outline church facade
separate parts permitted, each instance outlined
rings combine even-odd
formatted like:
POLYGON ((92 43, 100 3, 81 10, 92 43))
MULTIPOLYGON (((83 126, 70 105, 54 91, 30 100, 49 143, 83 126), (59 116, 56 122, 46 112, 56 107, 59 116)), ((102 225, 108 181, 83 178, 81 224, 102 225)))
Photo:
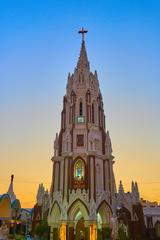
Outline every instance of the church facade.
MULTIPOLYGON (((73 73, 68 75, 66 93, 63 99, 63 108, 61 114, 61 128, 59 134, 56 134, 54 145, 54 154, 52 158, 53 166, 53 170, 51 190, 50 205, 48 217, 48 221, 50 228, 50 239, 73 240, 71 239, 84 240, 96 240, 99 229, 105 237, 106 227, 111 225, 111 220, 117 213, 117 208, 118 204, 126 204, 128 197, 130 207, 127 209, 132 211, 132 196, 135 202, 139 202, 139 197, 138 188, 133 190, 133 194, 126 196, 123 190, 122 182, 120 185, 119 194, 117 193, 113 168, 114 160, 112 153, 112 148, 111 141, 108 130, 106 128, 106 120, 104 110, 102 94, 101 94, 97 72, 91 72, 87 55, 84 38, 85 31, 83 29, 79 32, 82 33, 82 40, 79 58, 75 69, 73 73)), ((133 215, 131 211, 131 217, 133 215)))

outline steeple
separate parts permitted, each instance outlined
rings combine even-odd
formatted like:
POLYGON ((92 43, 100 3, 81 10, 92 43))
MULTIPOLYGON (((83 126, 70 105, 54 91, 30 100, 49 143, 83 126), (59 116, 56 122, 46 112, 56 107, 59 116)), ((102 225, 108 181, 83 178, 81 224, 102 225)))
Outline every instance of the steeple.
POLYGON ((77 69, 87 69, 85 68, 89 69, 90 68, 88 59, 86 50, 85 45, 84 37, 84 33, 87 33, 88 31, 83 29, 83 28, 77 33, 81 33, 82 35, 82 42, 81 47, 80 54, 77 64, 77 69))
POLYGON ((14 176, 12 173, 11 178, 11 180, 9 188, 7 193, 10 197, 12 203, 16 198, 16 197, 13 190, 13 182, 14 176))

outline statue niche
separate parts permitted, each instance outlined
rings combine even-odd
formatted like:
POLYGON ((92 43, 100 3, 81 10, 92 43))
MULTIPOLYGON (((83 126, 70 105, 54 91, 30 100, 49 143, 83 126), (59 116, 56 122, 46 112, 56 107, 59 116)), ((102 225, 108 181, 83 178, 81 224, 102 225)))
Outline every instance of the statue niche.
POLYGON ((83 160, 80 158, 78 158, 74 163, 74 186, 75 190, 77 188, 84 188, 85 186, 85 164, 84 160, 83 160))

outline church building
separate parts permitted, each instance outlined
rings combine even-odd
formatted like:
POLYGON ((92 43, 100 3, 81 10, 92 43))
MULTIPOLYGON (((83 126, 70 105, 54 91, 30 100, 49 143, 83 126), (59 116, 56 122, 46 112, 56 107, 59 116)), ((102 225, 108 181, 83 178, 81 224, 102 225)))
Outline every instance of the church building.
MULTIPOLYGON (((52 178, 50 206, 48 217, 48 221, 50 228, 50 239, 73 240, 71 239, 82 240, 96 240, 99 230, 104 237, 107 228, 111 223, 113 218, 117 213, 117 208, 118 204, 125 204, 129 200, 128 208, 131 218, 134 217, 132 205, 139 202, 139 197, 138 188, 132 187, 133 193, 126 195, 123 191, 122 183, 120 183, 119 194, 117 193, 113 168, 114 162, 114 157, 112 154, 112 147, 109 132, 106 127, 106 120, 104 110, 103 100, 99 84, 98 76, 96 71, 92 72, 90 68, 90 64, 87 55, 84 38, 84 35, 87 31, 83 29, 78 32, 82 34, 82 40, 79 58, 77 64, 73 73, 68 75, 66 90, 63 100, 63 108, 61 114, 61 128, 59 134, 56 134, 54 145, 54 154, 52 158, 53 166, 53 173, 52 178)), ((136 216, 136 221, 138 221, 138 212, 136 216)))

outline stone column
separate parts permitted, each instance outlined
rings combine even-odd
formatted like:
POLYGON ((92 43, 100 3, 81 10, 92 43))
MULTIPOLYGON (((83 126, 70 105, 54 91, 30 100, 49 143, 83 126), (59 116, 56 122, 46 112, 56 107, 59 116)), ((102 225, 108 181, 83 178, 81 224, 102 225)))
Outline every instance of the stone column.
POLYGON ((74 223, 70 223, 69 225, 68 232, 69 230, 68 237, 69 235, 69 240, 74 240, 74 223))
POLYGON ((88 222, 89 221, 85 222, 85 239, 88 240, 90 239, 90 226, 88 222))
POLYGON ((51 230, 50 240, 57 240, 58 238, 58 228, 54 227, 52 227, 51 230))
POLYGON ((96 222, 92 222, 90 225, 90 236, 89 240, 97 240, 97 227, 96 222))
POLYGON ((53 238, 53 227, 51 225, 50 230, 50 240, 54 239, 53 238))
POLYGON ((54 191, 57 191, 58 189, 58 183, 59 177, 58 176, 59 172, 58 167, 58 163, 59 162, 55 161, 55 166, 54 164, 55 170, 54 183, 54 191))
POLYGON ((64 196, 64 198, 67 202, 68 187, 68 157, 65 157, 64 162, 64 194, 63 192, 64 196))
POLYGON ((66 240, 66 223, 62 223, 60 227, 60 240, 66 240))
POLYGON ((95 196, 96 192, 95 194, 96 189, 95 176, 96 178, 95 173, 95 157, 93 156, 91 156, 89 160, 90 162, 90 170, 89 168, 90 174, 90 187, 89 185, 90 189, 90 198, 93 199, 91 198, 95 199, 95 196))

